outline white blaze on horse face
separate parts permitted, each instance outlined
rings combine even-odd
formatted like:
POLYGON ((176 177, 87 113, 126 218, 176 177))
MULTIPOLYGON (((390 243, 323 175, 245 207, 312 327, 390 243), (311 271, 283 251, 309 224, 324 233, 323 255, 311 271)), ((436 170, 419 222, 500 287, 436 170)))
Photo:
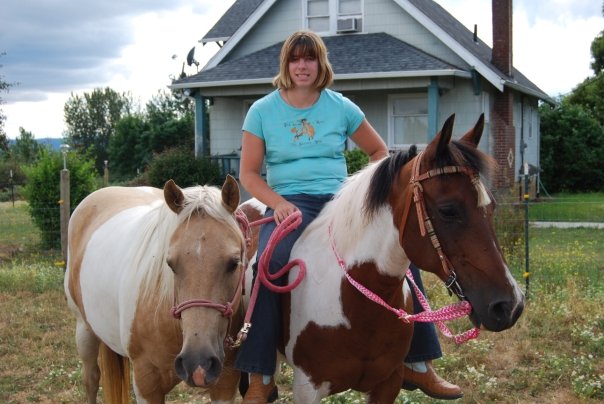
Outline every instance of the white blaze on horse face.
MULTIPOLYGON (((82 261, 81 270, 82 299, 86 316, 94 331, 110 348, 121 355, 126 355, 130 336, 131 323, 133 321, 140 280, 141 271, 135 272, 136 267, 131 262, 137 257, 137 253, 132 251, 133 247, 141 244, 134 241, 141 238, 141 230, 149 224, 141 223, 141 218, 145 218, 144 213, 153 210, 153 204, 125 210, 108 220, 92 234, 82 261), (112 249, 108 250, 104 245, 110 245, 112 249)), ((151 261, 154 257, 143 257, 142 265, 151 261)), ((159 251, 159 246, 150 246, 150 251, 159 251)), ((155 243, 155 237, 149 237, 149 244, 155 243)), ((156 204, 163 204, 160 199, 156 204)))

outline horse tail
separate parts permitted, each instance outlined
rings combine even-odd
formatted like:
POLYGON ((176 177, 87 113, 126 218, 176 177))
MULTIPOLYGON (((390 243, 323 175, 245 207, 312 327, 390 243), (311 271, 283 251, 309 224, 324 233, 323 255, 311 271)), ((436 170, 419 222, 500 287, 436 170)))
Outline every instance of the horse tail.
POLYGON ((100 343, 100 350, 99 359, 101 371, 101 383, 103 387, 104 401, 108 403, 117 403, 126 404, 130 403, 130 368, 129 359, 116 353, 103 343, 100 343))

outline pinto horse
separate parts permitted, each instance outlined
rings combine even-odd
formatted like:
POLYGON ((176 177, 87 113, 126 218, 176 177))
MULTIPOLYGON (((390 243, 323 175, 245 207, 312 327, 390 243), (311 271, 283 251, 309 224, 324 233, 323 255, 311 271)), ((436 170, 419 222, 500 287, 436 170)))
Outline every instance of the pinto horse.
MULTIPOLYGON (((484 117, 480 117, 476 125, 458 141, 451 141, 454 116, 450 116, 432 142, 420 154, 398 153, 370 165, 348 179, 339 192, 308 227, 293 247, 291 258, 306 261, 306 275, 303 281, 282 300, 284 321, 283 344, 285 357, 294 370, 293 394, 296 403, 318 403, 324 397, 349 389, 366 393, 369 403, 391 403, 397 398, 404 376, 404 361, 410 346, 413 324, 402 321, 390 311, 372 301, 351 284, 344 272, 391 306, 412 313, 412 300, 405 276, 410 261, 435 274, 461 299, 469 301, 472 307, 470 318, 475 325, 493 331, 501 331, 513 326, 524 308, 524 297, 506 264, 493 229, 494 202, 478 177, 494 163, 477 148, 484 126, 484 117)), ((288 275, 291 284, 299 271, 295 269, 288 275)))
POLYGON ((134 390, 138 402, 163 403, 165 395, 181 380, 192 386, 209 387, 212 400, 230 401, 235 394, 239 373, 229 367, 234 352, 223 348, 228 335, 235 335, 242 319, 240 300, 245 266, 247 262, 246 244, 235 214, 240 198, 239 189, 235 180, 229 176, 220 191, 217 187, 201 186, 181 189, 170 179, 162 190, 148 187, 131 188, 111 187, 96 191, 83 200, 74 212, 69 225, 68 263, 65 278, 65 291, 69 306, 77 318, 76 335, 77 349, 83 364, 82 375, 89 403, 95 403, 101 374, 107 403, 130 403, 130 362, 133 368, 134 390), (96 365, 100 353, 101 369, 96 365))

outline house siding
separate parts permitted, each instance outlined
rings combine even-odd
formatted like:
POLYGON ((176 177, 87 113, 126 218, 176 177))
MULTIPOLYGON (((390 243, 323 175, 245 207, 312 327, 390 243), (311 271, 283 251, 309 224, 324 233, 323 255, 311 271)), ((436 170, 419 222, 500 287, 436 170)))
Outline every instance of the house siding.
POLYGON ((373 0, 365 0, 364 31, 366 33, 385 32, 425 52, 454 65, 462 67, 468 67, 466 63, 437 38, 393 1, 373 0))
POLYGON ((243 99, 216 97, 210 112, 210 128, 212 136, 210 141, 211 155, 217 155, 230 154, 238 151, 241 145, 241 130, 243 123, 244 116, 243 103, 243 99))
POLYGON ((275 3, 271 9, 267 12, 238 44, 225 59, 225 61, 236 59, 240 57, 257 51, 273 45, 277 42, 285 39, 293 32, 302 28, 302 0, 280 0, 275 3))

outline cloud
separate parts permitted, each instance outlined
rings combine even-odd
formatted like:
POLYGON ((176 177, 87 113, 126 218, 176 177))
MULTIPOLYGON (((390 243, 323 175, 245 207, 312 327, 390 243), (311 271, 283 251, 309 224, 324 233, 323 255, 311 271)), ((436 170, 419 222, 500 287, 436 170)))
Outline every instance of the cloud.
MULTIPOLYGON (((136 39, 133 24, 141 15, 155 15, 188 5, 184 0, 133 0, 123 1, 61 0, 53 1, 21 0, 4 2, 0 16, 0 50, 7 53, 1 60, 3 65, 1 72, 6 81, 17 83, 5 98, 7 102, 14 102, 46 99, 48 92, 68 92, 83 88, 92 88, 105 85, 116 74, 121 74, 119 61, 125 48, 134 44, 136 39)), ((208 10, 211 0, 196 3, 194 9, 196 13, 204 13, 208 10)), ((159 21, 156 28, 159 33, 164 29, 159 21)))

